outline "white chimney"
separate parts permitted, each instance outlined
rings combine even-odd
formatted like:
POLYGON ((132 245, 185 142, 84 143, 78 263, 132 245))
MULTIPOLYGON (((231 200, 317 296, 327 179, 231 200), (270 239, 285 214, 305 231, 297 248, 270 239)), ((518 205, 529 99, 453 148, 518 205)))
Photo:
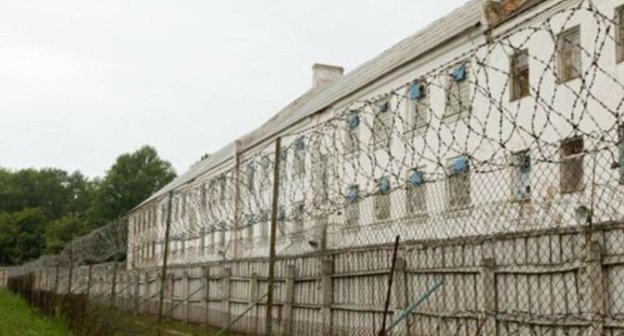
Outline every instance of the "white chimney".
POLYGON ((344 70, 342 67, 317 63, 313 65, 313 88, 320 88, 343 76, 344 70))

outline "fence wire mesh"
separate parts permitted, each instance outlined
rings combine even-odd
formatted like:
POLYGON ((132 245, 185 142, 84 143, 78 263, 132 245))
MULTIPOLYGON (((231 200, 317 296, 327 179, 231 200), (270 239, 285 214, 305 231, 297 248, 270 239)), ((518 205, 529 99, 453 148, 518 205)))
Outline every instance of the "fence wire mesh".
POLYGON ((624 87, 615 56, 622 50, 620 19, 607 2, 561 1, 537 13, 538 17, 521 23, 399 85, 385 87, 370 96, 316 116, 314 120, 280 133, 280 145, 268 140, 240 153, 184 184, 148 201, 124 218, 70 243, 60 255, 46 256, 10 271, 8 285, 45 310, 61 309, 69 314, 75 330, 88 335, 147 335, 175 330, 192 334, 219 334, 218 330, 248 334, 317 335, 624 335, 624 127, 623 120, 624 87), (395 236, 400 236, 397 257, 393 258, 395 236), (271 244, 272 223, 275 227, 275 244, 271 244))

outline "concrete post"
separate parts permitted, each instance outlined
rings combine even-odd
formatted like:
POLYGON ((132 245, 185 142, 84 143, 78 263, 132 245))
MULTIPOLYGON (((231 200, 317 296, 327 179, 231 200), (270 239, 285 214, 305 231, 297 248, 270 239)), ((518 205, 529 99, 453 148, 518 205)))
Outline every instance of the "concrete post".
POLYGON ((285 298, 283 310, 283 320, 281 334, 284 335, 290 335, 292 332, 292 328, 293 308, 295 292, 295 278, 296 274, 294 265, 288 265, 286 271, 285 298))
POLYGON ((224 267, 222 270, 221 286, 222 294, 222 316, 220 320, 226 324, 230 322, 230 306, 231 284, 231 269, 228 267, 224 267))
POLYGON ((480 270, 480 286, 479 291, 482 295, 479 298, 479 308, 480 314, 479 318, 480 330, 480 335, 496 335, 496 323, 495 314, 497 309, 496 304, 496 283, 495 268, 496 266, 494 257, 485 257, 481 259, 480 270))
POLYGON ((250 299, 249 306, 257 305, 248 313, 247 324, 247 330, 249 334, 254 334, 258 333, 259 313, 257 304, 259 300, 259 287, 258 274, 253 272, 249 284, 250 299))
POLYGON ((581 269, 581 276, 583 280, 583 285, 585 293, 583 301, 587 318, 591 323, 590 331, 587 335, 596 336, 603 335, 605 310, 605 299, 604 294, 605 292, 602 265, 602 247, 599 242, 595 240, 591 240, 588 245, 587 250, 587 258, 581 269))
POLYGON ((322 261, 321 268, 321 315, 320 328, 322 331, 321 335, 332 335, 332 309, 331 311, 333 300, 333 283, 332 276, 334 268, 333 259, 327 259, 322 261))

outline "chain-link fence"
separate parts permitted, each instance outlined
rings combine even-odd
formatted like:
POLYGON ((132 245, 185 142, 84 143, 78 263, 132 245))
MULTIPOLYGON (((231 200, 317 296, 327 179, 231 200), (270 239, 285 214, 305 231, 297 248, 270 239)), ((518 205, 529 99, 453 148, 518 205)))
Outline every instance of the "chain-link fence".
POLYGON ((243 150, 228 147, 137 207, 128 217, 72 242, 61 255, 45 257, 10 271, 9 286, 46 311, 66 311, 75 330, 90 335, 121 335, 163 333, 220 334, 218 330, 250 334, 311 335, 624 335, 624 126, 622 117, 624 92, 618 60, 622 48, 619 11, 609 2, 543 1, 530 20, 512 23, 507 31, 486 30, 483 42, 399 85, 383 86, 365 99, 351 101, 309 118, 243 150))

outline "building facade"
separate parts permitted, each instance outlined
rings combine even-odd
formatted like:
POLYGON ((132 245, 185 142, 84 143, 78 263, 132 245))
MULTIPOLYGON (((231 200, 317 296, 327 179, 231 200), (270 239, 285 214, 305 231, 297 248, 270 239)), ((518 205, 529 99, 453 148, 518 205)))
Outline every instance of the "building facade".
POLYGON ((312 254, 321 250, 353 249, 392 242, 396 234, 409 241, 463 238, 499 233, 589 225, 623 220, 624 180, 622 110, 624 99, 624 34, 620 25, 624 17, 623 0, 585 1, 525 0, 471 1, 345 75, 340 67, 314 64, 312 88, 255 130, 201 161, 130 212, 128 232, 128 267, 146 268, 160 265, 167 245, 173 265, 268 256, 271 220, 275 218, 278 255, 312 254))

